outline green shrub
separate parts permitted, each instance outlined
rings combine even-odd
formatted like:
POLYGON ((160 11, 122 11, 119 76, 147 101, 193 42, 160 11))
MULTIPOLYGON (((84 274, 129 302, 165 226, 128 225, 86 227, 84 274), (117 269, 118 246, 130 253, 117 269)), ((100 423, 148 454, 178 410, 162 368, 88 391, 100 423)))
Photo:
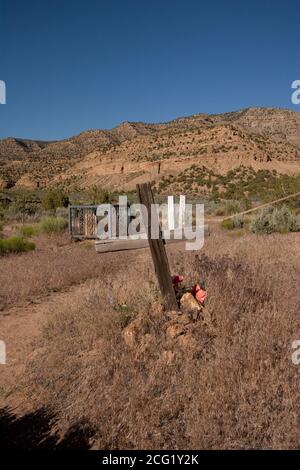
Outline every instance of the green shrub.
POLYGON ((233 230, 234 228, 234 223, 233 219, 224 219, 221 223, 221 227, 228 230, 233 230))
POLYGON ((69 199, 68 197, 62 190, 58 189, 50 189, 43 198, 42 201, 42 205, 44 209, 51 211, 55 213, 57 208, 62 207, 67 207, 69 204, 69 199))
POLYGON ((266 208, 261 211, 252 221, 250 225, 250 230, 254 233, 265 233, 267 234, 275 232, 285 233, 297 230, 296 229, 296 220, 295 216, 291 210, 287 206, 283 206, 275 209, 272 207, 266 208))
POLYGON ((62 217, 45 217, 40 223, 40 228, 43 233, 50 234, 56 234, 61 233, 66 230, 67 224, 67 220, 62 217))
POLYGON ((244 222, 243 218, 239 216, 236 216, 230 219, 224 219, 221 223, 221 227, 228 230, 239 229, 243 228, 244 224, 244 222))
POLYGON ((119 319, 120 325, 122 329, 126 327, 133 319, 135 315, 134 314, 127 304, 122 304, 120 303, 116 305, 115 304, 114 309, 115 311, 119 312, 119 319))
POLYGON ((18 253, 30 251, 35 249, 35 244, 32 242, 27 240, 20 236, 15 236, 13 237, 12 237, 0 240, 0 255, 3 255, 11 253, 18 253))
POLYGON ((29 225, 23 225, 20 229, 20 234, 22 237, 29 238, 31 237, 37 233, 37 228, 33 226, 29 225))

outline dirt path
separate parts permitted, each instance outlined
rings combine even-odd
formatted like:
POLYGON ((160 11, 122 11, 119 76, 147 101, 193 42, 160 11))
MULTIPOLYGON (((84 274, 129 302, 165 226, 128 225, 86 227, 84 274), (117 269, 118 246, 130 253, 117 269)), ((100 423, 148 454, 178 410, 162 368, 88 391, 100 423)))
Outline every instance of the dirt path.
POLYGON ((7 361, 6 365, 0 365, 0 409, 5 406, 10 408, 19 414, 21 414, 30 410, 30 404, 24 398, 21 387, 18 387, 25 371, 25 358, 33 353, 33 349, 32 342, 38 335, 43 322, 53 313, 58 309, 61 303, 66 303, 72 296, 75 292, 86 291, 92 281, 89 280, 77 286, 73 286, 65 291, 61 292, 52 293, 38 299, 34 302, 27 302, 10 308, 1 313, 0 324, 1 339, 4 340, 6 345, 7 361))
MULTIPOLYGON (((92 283, 106 273, 111 277, 122 267, 139 258, 143 254, 123 253, 110 253, 101 255, 101 264, 98 269, 93 272, 93 267, 91 268, 89 278, 72 286, 62 285, 58 292, 42 292, 38 295, 31 291, 28 299, 19 300, 14 304, 10 303, 5 309, 0 312, 0 339, 6 343, 6 365, 0 365, 0 409, 5 406, 17 410, 19 414, 27 410, 30 405, 26 403, 22 391, 22 386, 18 387, 25 370, 24 364, 27 357, 34 352, 32 343, 39 333, 42 324, 48 317, 59 309, 61 304, 67 305, 75 293, 87 292, 92 283)), ((22 278, 26 279, 26 260, 24 256, 23 260, 24 264, 22 278)), ((32 282, 32 274, 27 272, 28 283, 32 282)), ((15 281, 14 290, 20 289, 19 283, 15 281)), ((62 258, 69 247, 65 247, 61 254, 62 258)), ((58 272, 60 267, 53 264, 54 268, 58 272)), ((75 263, 71 268, 76 269, 75 263)))
POLYGON ((6 342, 7 360, 6 365, 0 365, 0 448, 15 450, 24 449, 24 450, 40 448, 50 449, 59 448, 77 448, 82 449, 89 448, 89 443, 78 428, 71 436, 60 436, 53 427, 52 416, 47 410, 35 408, 26 395, 22 382, 24 377, 26 359, 35 352, 33 342, 37 339, 43 322, 63 304, 70 299, 74 293, 87 292, 93 280, 88 280, 79 285, 71 287, 62 292, 57 292, 40 297, 34 302, 25 302, 7 309, 0 314, 0 338, 6 342))
MULTIPOLYGON (((74 297, 80 297, 88 294, 96 280, 100 280, 104 276, 108 280, 113 278, 116 273, 125 266, 133 268, 141 259, 149 256, 148 250, 139 250, 138 253, 131 252, 107 253, 100 256, 88 251, 88 257, 85 261, 86 265, 90 262, 89 270, 85 269, 82 278, 88 274, 88 278, 80 282, 80 275, 71 280, 78 280, 77 284, 70 285, 61 283, 60 291, 46 292, 42 289, 38 295, 35 290, 26 292, 26 298, 22 298, 22 287, 25 280, 29 286, 35 279, 35 274, 31 264, 33 257, 17 257, 17 262, 22 263, 22 276, 15 280, 13 285, 14 291, 20 290, 20 295, 15 295, 16 303, 10 302, 0 313, 0 339, 6 343, 6 365, 0 364, 0 446, 8 449, 55 448, 87 448, 88 444, 79 428, 70 436, 63 436, 55 435, 52 419, 47 410, 36 409, 28 397, 24 388, 23 378, 26 371, 25 367, 28 357, 35 353, 36 344, 42 325, 49 317, 69 304, 74 297)), ((59 273, 60 265, 53 256, 51 251, 43 261, 51 263, 53 274, 59 273)), ((72 247, 67 246, 60 249, 60 255, 63 261, 72 247)), ((73 262, 70 266, 71 270, 78 269, 81 273, 83 267, 73 262)), ((79 246, 73 257, 81 261, 79 246)), ((64 270, 60 275, 66 283, 70 282, 70 276, 64 277, 64 270)), ((8 263, 8 269, 13 269, 13 257, 8 263)), ((44 273, 44 280, 49 278, 49 272, 42 273, 41 277, 44 273)), ((41 258, 41 252, 36 252, 33 256, 41 258)), ((7 281, 7 287, 2 285, 2 291, 11 286, 7 281)))
POLYGON ((86 292, 93 281, 88 280, 81 284, 71 287, 63 292, 56 292, 39 298, 34 302, 26 302, 8 309, 0 315, 0 336, 6 342, 7 360, 6 365, 0 365, 0 447, 8 450, 53 449, 70 449, 74 448, 83 449, 89 449, 89 443, 83 435, 80 429, 74 431, 73 435, 61 436, 53 426, 53 415, 46 410, 42 409, 36 409, 27 397, 22 384, 24 376, 26 359, 35 352, 33 343, 38 336, 43 322, 60 307, 61 303, 68 301, 75 292, 86 292))

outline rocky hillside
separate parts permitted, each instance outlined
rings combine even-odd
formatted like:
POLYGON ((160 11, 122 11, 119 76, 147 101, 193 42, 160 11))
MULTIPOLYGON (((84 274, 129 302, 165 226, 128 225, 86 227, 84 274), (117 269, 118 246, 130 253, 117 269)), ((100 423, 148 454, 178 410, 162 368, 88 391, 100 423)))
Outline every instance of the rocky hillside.
POLYGON ((23 187, 30 188, 51 186, 59 184, 75 188, 84 188, 94 185, 99 185, 112 189, 120 188, 131 189, 139 182, 151 179, 156 181, 168 175, 176 175, 195 164, 211 168, 222 174, 233 168, 243 165, 257 169, 271 169, 283 173, 300 173, 300 114, 289 110, 266 108, 250 108, 245 110, 217 115, 199 114, 160 124, 131 123, 126 122, 111 130, 91 130, 62 141, 44 142, 14 138, 0 139, 0 188, 15 187, 23 187))

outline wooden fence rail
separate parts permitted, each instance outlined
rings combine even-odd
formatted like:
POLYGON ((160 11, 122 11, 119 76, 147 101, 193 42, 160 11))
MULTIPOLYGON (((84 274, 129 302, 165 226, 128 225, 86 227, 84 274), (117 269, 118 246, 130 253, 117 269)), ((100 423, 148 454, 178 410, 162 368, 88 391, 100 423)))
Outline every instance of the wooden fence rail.
POLYGON ((233 218, 240 215, 244 215, 269 206, 276 203, 281 202, 285 200, 293 198, 298 197, 300 196, 300 192, 299 192, 292 194, 273 201, 266 203, 244 211, 239 213, 234 214, 230 216, 225 217, 223 220, 225 220, 233 218))

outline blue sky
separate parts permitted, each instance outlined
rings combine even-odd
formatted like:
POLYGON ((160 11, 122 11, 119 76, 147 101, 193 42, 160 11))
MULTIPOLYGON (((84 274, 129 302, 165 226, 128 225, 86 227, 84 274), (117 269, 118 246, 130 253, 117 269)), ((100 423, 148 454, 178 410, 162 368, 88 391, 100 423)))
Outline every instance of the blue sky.
POLYGON ((216 0, 212 1, 178 0, 71 0, 0 0, 0 80, 5 80, 7 88, 7 105, 0 105, 0 137, 14 136, 50 140, 68 137, 90 128, 111 128, 126 120, 135 121, 159 122, 194 113, 219 113, 251 106, 285 107, 300 111, 299 107, 291 104, 291 82, 300 78, 299 56, 300 30, 299 22, 300 6, 297 1, 259 0, 216 0))

